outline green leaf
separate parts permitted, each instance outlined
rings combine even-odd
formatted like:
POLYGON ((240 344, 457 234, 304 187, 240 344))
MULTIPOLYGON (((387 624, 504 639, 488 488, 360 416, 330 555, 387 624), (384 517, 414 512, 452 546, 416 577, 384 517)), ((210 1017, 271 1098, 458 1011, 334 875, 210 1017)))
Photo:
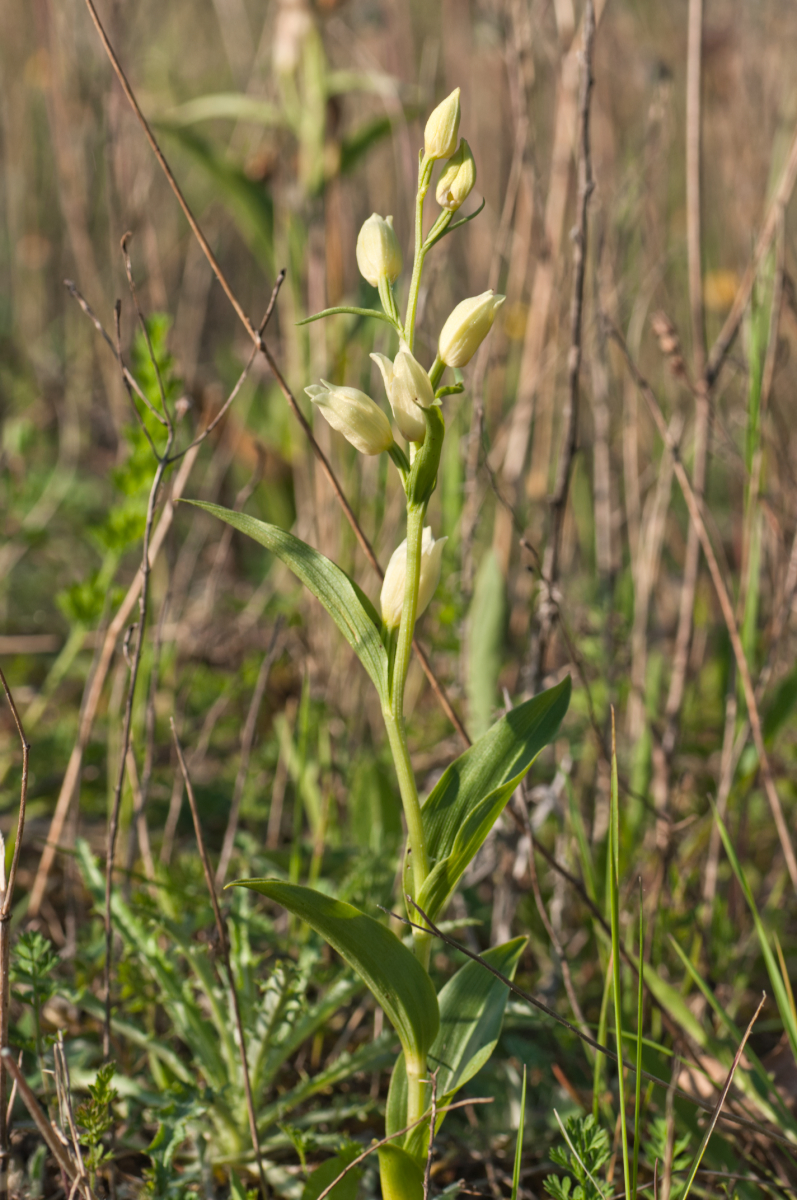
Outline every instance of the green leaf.
POLYGON ((346 314, 375 318, 386 322, 397 329, 395 322, 385 313, 379 310, 348 306, 336 306, 311 315, 296 322, 296 326, 302 326, 333 315, 346 314))
POLYGON ((424 1188, 424 1172, 421 1166, 408 1154, 398 1146, 390 1142, 377 1150, 380 1164, 380 1181, 383 1200, 423 1200, 424 1188))
POLYGON ((388 659, 380 637, 381 621, 369 599, 349 576, 322 554, 288 532, 247 515, 202 501, 187 501, 219 518, 258 542, 280 558, 323 605, 355 652, 374 683, 382 699, 387 695, 388 659))
MULTIPOLYGON (((509 990, 507 986, 478 962, 469 959, 445 985, 439 994, 440 1028, 428 1055, 430 1070, 438 1069, 437 1097, 439 1106, 447 1104, 458 1090, 475 1075, 490 1058, 499 1037, 509 990)), ((407 1079, 404 1058, 398 1058, 390 1084, 386 1116, 386 1131, 389 1136, 407 1125, 407 1079)), ((485 952, 482 959, 512 980, 527 941, 527 937, 518 937, 485 952)), ((424 1122, 398 1143, 420 1162, 425 1158, 429 1132, 428 1124, 424 1122)), ((431 1085, 426 1085, 426 1105, 431 1103, 431 1085)), ((437 1118, 439 1127, 445 1114, 437 1118)))
POLYGON ((561 683, 510 711, 467 751, 448 767, 423 805, 422 816, 430 863, 434 864, 416 901, 432 920, 444 908, 468 864, 477 852, 514 791, 539 753, 555 736, 569 704, 572 683, 569 676, 561 683))
POLYGON ((497 686, 503 651, 506 606, 504 577, 494 551, 490 548, 483 558, 476 577, 473 598, 468 615, 468 641, 467 658, 468 668, 467 689, 470 724, 478 738, 489 730, 497 698, 497 686))
POLYGON ((339 901, 306 887, 265 879, 238 880, 233 886, 246 886, 274 900, 306 922, 328 942, 359 975, 382 1007, 396 1030, 405 1053, 417 1060, 424 1061, 439 1029, 438 1001, 428 975, 412 952, 386 927, 349 904, 339 901))

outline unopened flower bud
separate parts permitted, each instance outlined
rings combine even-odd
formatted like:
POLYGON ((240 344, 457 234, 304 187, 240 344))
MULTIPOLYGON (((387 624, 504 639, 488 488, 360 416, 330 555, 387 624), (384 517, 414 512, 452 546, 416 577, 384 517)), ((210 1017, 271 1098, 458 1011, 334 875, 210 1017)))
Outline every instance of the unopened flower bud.
MULTIPOLYGON (((397 628, 400 624, 404 600, 407 558, 407 543, 406 538, 394 551, 387 568, 381 592, 381 604, 382 618, 388 629, 397 628)), ((433 539, 431 528, 427 526, 423 530, 421 550, 420 578, 416 618, 420 617, 428 606, 439 582, 441 570, 442 554, 447 538, 433 539)))
POLYGON ((322 379, 321 385, 311 385, 304 390, 319 408, 330 425, 343 434, 356 449, 365 455, 376 455, 388 450, 394 442, 389 420, 383 411, 364 392, 352 387, 334 387, 322 379))
POLYGON ((437 203, 444 209, 453 212, 458 209, 473 189, 476 178, 476 168, 474 159, 467 141, 463 138, 456 153, 448 161, 438 181, 436 193, 437 203))
POLYGON ((449 368, 461 367, 468 363, 491 328, 497 311, 505 301, 505 296, 494 294, 491 289, 476 297, 468 298, 456 306, 446 321, 440 334, 438 351, 441 359, 449 368))
POLYGON ((406 342, 402 341, 400 350, 394 362, 381 353, 372 353, 371 358, 378 366, 382 375, 386 392, 397 424, 403 437, 409 442, 423 442, 426 432, 426 422, 418 406, 429 407, 434 401, 434 393, 428 375, 413 356, 406 342))
POLYGON ((424 145, 426 159, 440 159, 450 157, 456 151, 460 119, 460 89, 456 88, 450 95, 435 108, 429 117, 425 128, 424 145))
POLYGON ((374 212, 365 222, 361 228, 356 242, 356 256, 359 270, 365 279, 374 287, 378 287, 380 278, 385 276, 392 284, 401 272, 403 263, 401 251, 393 227, 393 216, 383 218, 374 212))

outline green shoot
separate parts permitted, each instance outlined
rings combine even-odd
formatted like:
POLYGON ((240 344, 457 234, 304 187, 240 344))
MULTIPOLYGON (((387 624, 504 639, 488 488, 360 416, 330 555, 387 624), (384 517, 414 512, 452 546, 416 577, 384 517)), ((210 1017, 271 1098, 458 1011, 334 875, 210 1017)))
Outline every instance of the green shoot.
POLYGON ((524 1063, 520 1106, 513 1173, 511 1200, 517 1200, 519 1187, 522 1155, 526 1100, 527 1074, 527 1069, 524 1063))
POLYGON ((612 950, 613 994, 617 1058, 618 1062, 618 1083, 625 1194, 631 1197, 631 1175, 629 1162, 622 1041, 623 1037, 621 989, 619 913, 619 814, 615 719, 612 708, 611 804, 609 830, 609 868, 612 950))

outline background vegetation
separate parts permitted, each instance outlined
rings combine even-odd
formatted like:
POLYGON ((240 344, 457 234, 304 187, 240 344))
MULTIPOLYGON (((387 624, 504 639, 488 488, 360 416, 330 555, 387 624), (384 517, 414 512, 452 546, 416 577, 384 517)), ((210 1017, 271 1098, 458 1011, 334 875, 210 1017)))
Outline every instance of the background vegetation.
MULTIPOLYGON (((475 860, 448 915, 472 950, 529 934, 517 982, 602 1041, 607 1038, 609 761, 611 705, 616 711, 620 790, 619 909, 625 1028, 637 1030, 638 879, 642 879, 645 1067, 673 1086, 642 1089, 640 1178, 649 1183, 658 1157, 665 1196, 676 1197, 705 1126, 676 1088, 713 1103, 763 987, 769 994, 726 1106, 762 1128, 719 1123, 695 1192, 748 1196, 795 1193, 797 903, 787 857, 795 829, 797 453, 793 415, 797 337, 794 214, 797 10, 785 1, 706 0, 701 27, 699 3, 598 2, 591 107, 592 155, 577 443, 551 579, 552 508, 567 426, 582 7, 567 0, 290 0, 142 3, 102 7, 105 27, 178 180, 244 310, 259 322, 280 268, 287 270, 266 341, 296 396, 321 376, 382 395, 369 352, 386 349, 386 335, 354 317, 297 327, 304 315, 341 302, 371 307, 377 297, 355 271, 355 234, 370 212, 391 213, 406 256, 424 114, 454 86, 462 86, 462 132, 473 148, 484 212, 430 255, 422 326, 437 330, 457 300, 492 287, 508 295, 489 340, 446 405, 449 436, 430 522, 448 535, 441 586, 419 629, 435 670, 472 737, 515 701, 572 673, 574 697, 557 741, 536 762, 527 792, 475 860), (724 614, 668 450, 632 368, 647 379, 695 487, 733 615, 724 614), (748 301, 727 354, 713 352, 741 284, 748 301), (689 20, 703 75, 687 106, 689 20), (745 662, 761 714, 761 739, 743 682, 745 662), (688 168, 687 131, 701 130, 703 148, 688 168), (752 288, 743 285, 761 231, 766 230, 752 288), (710 802, 727 821, 725 847, 710 802)), ((116 852, 113 1080, 98 1072, 103 1060, 103 854, 121 750, 142 535, 155 463, 115 361, 114 303, 119 297, 122 357, 154 405, 160 393, 118 246, 126 230, 138 297, 184 448, 220 410, 248 362, 252 346, 199 249, 111 69, 82 2, 3 6, 0 229, 0 659, 32 746, 27 821, 13 910, 11 1042, 33 1089, 54 1119, 70 1089, 96 1194, 241 1196, 256 1180, 227 980, 168 724, 175 717, 217 879, 284 873, 368 908, 393 905, 402 829, 379 720, 360 667, 319 608, 270 555, 169 494, 220 502, 289 528, 343 565, 373 598, 379 588, 265 359, 256 356, 224 420, 165 479, 116 852), (62 281, 70 278, 109 334, 110 348, 62 281)), ((394 1045, 369 997, 316 937, 255 896, 223 897, 271 1188, 313 1200, 377 1129, 394 1045)), ((519 1195, 535 1197, 566 1152, 556 1117, 595 1112, 608 1137, 591 1158, 610 1192, 622 1188, 617 1076, 571 1035, 513 997, 496 1055, 465 1093, 494 1099, 452 1114, 437 1146, 431 1187, 508 1194, 524 1065, 529 1075, 519 1195)), ((313 430, 383 565, 402 536, 399 483, 316 419, 313 430)), ((425 792, 462 744, 416 662, 406 689, 413 763, 425 792)), ((11 1194, 56 1196, 65 1185, 17 1094, 12 1119, 11 1194)), ((0 716, 0 778, 9 863, 19 794, 19 739, 8 709, 0 716)), ((346 1186, 376 1194, 376 1170, 368 1159, 346 1186)), ((433 965, 443 980, 459 957, 440 946, 433 965)))

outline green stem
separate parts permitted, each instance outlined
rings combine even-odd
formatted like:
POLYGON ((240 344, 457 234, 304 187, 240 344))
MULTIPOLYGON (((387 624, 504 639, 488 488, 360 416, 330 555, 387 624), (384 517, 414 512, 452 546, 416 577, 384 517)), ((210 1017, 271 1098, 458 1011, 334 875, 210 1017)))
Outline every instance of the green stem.
POLYGON ((403 708, 405 684, 410 661, 416 616, 420 578, 422 536, 426 505, 408 503, 407 509, 407 549, 404 599, 395 659, 392 672, 390 701, 392 712, 398 720, 403 721, 403 708))
POLYGON ((433 389, 437 389, 439 383, 446 369, 446 365, 441 358, 438 353, 429 371, 429 376, 433 389))
POLYGON ((434 160, 427 160, 425 156, 421 160, 419 170, 419 181, 416 199, 415 228, 415 254, 407 307, 404 335, 411 351, 414 344, 414 334, 420 281, 426 249, 423 237, 423 210, 425 198, 430 186, 434 160))

